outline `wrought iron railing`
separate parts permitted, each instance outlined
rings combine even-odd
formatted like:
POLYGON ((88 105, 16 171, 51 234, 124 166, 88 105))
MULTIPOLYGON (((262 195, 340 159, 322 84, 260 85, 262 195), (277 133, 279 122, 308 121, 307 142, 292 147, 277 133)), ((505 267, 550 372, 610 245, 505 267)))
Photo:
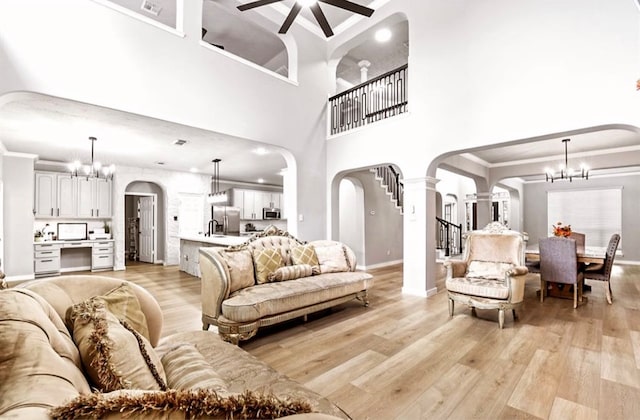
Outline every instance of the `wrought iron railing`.
POLYGON ((389 165, 379 166, 374 168, 376 176, 380 179, 387 192, 395 203, 401 210, 403 207, 403 185, 400 179, 400 175, 393 166, 389 165))
POLYGON ((437 245, 436 248, 445 250, 445 256, 456 255, 462 253, 462 224, 456 225, 442 218, 436 217, 438 229, 437 245))
POLYGON ((330 116, 330 135, 337 134, 406 112, 408 108, 407 90, 408 72, 408 65, 405 65, 354 87, 346 91, 329 98, 330 116))

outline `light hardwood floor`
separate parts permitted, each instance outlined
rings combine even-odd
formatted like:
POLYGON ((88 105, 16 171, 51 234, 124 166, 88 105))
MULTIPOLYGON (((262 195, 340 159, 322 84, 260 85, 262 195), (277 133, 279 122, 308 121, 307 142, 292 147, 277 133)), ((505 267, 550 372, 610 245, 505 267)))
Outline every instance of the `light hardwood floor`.
MULTIPOLYGON (((467 307, 457 304, 453 319, 448 316, 446 291, 428 299, 401 295, 402 266, 373 270, 375 284, 370 295, 371 306, 367 309, 354 301, 310 317, 306 323, 299 320, 265 330, 242 347, 277 370, 302 383, 338 404, 355 419, 536 419, 640 419, 640 266, 615 266, 612 279, 613 305, 606 304, 603 285, 595 281, 587 303, 576 310, 572 309, 572 301, 550 298, 541 304, 535 294, 540 284, 537 276, 531 274, 526 287, 526 304, 517 323, 507 314, 503 331, 497 327, 497 311, 478 311, 478 318, 472 317, 467 307)), ((136 264, 123 272, 101 273, 131 280, 150 290, 160 302, 165 314, 164 336, 181 330, 200 329, 200 290, 199 279, 178 271, 177 267, 164 267, 136 264)), ((443 290, 442 277, 438 283, 438 290, 443 290)))

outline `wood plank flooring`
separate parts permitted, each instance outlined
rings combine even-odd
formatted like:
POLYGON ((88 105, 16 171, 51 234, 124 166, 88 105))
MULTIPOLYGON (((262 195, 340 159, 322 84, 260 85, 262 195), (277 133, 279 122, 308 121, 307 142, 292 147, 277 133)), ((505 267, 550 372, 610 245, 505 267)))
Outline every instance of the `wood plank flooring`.
MULTIPOLYGON (((536 296, 540 280, 531 274, 526 285, 526 304, 517 323, 507 314, 504 330, 497 328, 497 311, 478 311, 478 317, 472 317, 467 306, 456 305, 454 317, 449 318, 441 270, 437 296, 428 299, 401 295, 402 265, 370 271, 376 278, 370 297, 371 305, 367 309, 354 301, 309 317, 308 321, 296 320, 265 330, 241 347, 274 368, 332 400, 356 419, 634 419, 640 417, 640 266, 615 266, 612 278, 613 306, 606 303, 603 283, 594 282, 586 304, 574 311, 571 300, 548 298, 541 304, 536 296)), ((150 290, 161 304, 165 317, 164 335, 200 328, 200 280, 171 267, 136 264, 121 272, 99 273, 131 280, 150 290)))

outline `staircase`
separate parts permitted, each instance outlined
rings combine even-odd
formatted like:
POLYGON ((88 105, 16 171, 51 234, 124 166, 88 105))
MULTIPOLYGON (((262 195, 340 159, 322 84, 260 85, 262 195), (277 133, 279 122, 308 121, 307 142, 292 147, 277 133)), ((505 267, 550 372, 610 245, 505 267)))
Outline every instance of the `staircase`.
POLYGON ((438 228, 436 249, 444 251, 444 257, 461 254, 462 252, 462 224, 457 225, 438 217, 436 217, 438 228))
POLYGON ((394 204, 395 208, 399 210, 402 215, 403 213, 403 185, 400 180, 400 176, 393 166, 389 165, 384 165, 369 169, 375 175, 375 179, 379 181, 381 186, 389 197, 391 202, 394 204))

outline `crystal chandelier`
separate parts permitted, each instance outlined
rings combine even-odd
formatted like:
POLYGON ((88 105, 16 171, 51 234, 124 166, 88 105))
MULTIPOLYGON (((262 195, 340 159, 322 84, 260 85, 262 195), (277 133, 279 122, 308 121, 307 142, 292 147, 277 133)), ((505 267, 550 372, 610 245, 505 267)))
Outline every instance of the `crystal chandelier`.
POLYGON ((87 179, 92 178, 99 178, 112 179, 115 171, 115 166, 112 164, 107 166, 100 163, 101 162, 94 161, 94 145, 97 140, 97 137, 89 137, 91 144, 91 163, 87 165, 82 164, 78 159, 68 165, 72 177, 85 176, 87 179))
POLYGON ((573 169, 568 166, 568 155, 567 146, 570 139, 563 139, 562 141, 565 147, 565 155, 564 164, 561 164, 559 168, 559 172, 554 172, 552 169, 548 168, 545 169, 546 181, 554 182, 556 180, 561 180, 568 179, 571 183, 574 178, 579 178, 583 179, 588 180, 589 172, 589 168, 585 164, 581 164, 580 169, 573 169))
POLYGON ((219 173, 219 164, 221 159, 217 158, 212 161, 214 165, 214 172, 211 178, 212 188, 213 192, 209 194, 207 198, 207 202, 212 204, 227 203, 227 196, 226 191, 219 191, 219 184, 220 180, 219 173))

